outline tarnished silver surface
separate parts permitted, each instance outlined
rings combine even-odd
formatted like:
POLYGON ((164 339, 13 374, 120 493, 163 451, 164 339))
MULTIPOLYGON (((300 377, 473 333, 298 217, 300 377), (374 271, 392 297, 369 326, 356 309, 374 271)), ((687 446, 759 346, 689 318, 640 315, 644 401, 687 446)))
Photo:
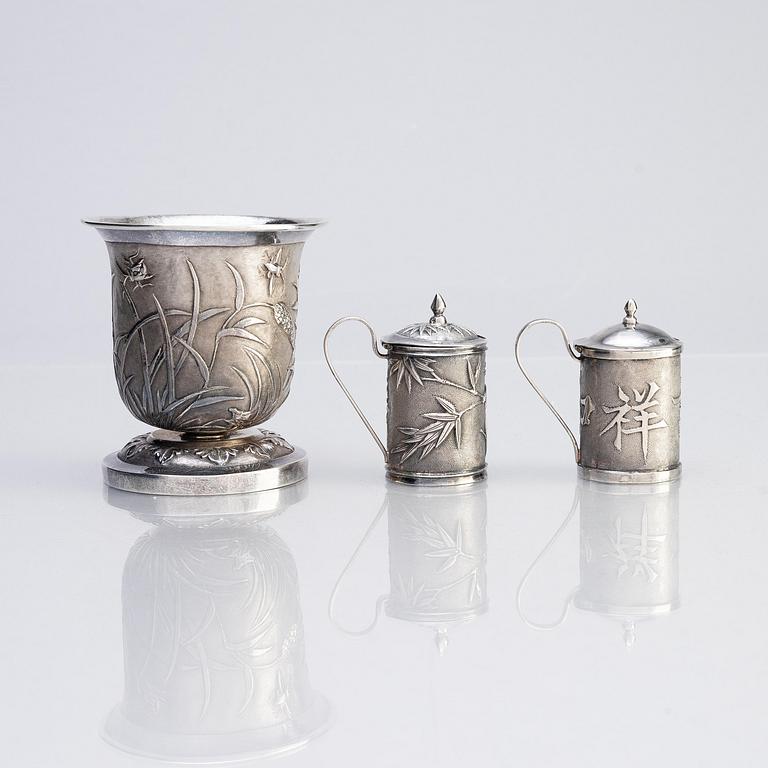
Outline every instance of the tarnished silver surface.
POLYGON ((515 349, 516 360, 523 374, 564 428, 573 446, 581 474, 588 479, 610 483, 653 483, 676 479, 680 474, 679 445, 680 435, 681 380, 680 367, 681 343, 660 329, 638 323, 636 317, 637 305, 631 298, 625 306, 625 317, 622 322, 588 338, 579 340, 572 346, 562 325, 547 318, 531 321, 518 334, 515 349), (580 437, 578 441, 567 423, 528 374, 520 359, 520 344, 523 334, 532 326, 546 323, 555 325, 563 337, 569 355, 580 362, 580 437))
POLYGON ((487 517, 485 485, 460 488, 406 488, 394 483, 387 490, 384 502, 335 584, 329 603, 329 618, 346 634, 358 636, 372 632, 382 609, 390 617, 426 626, 433 630, 435 643, 441 655, 447 649, 450 628, 472 620, 488 611, 488 603, 486 567, 487 557, 486 525, 487 517), (373 619, 366 626, 353 629, 339 619, 337 605, 339 591, 347 573, 386 510, 388 522, 390 591, 376 600, 373 619))
POLYGON ((485 338, 446 320, 444 299, 438 294, 432 304, 433 315, 429 322, 413 324, 385 337, 382 342, 386 352, 381 352, 374 329, 362 318, 346 317, 336 321, 327 331, 324 341, 325 359, 333 375, 384 455, 388 477, 394 481, 412 484, 452 485, 475 482, 486 477, 486 433, 485 338), (387 440, 382 441, 338 375, 330 359, 328 343, 331 334, 341 324, 348 321, 359 321, 369 330, 375 355, 388 360, 387 415, 387 440))
POLYGON ((624 641, 627 646, 633 645, 636 638, 637 622, 670 613, 680 607, 679 584, 679 483, 673 482, 622 487, 591 482, 579 479, 572 506, 564 521, 525 573, 517 591, 517 607, 527 625, 538 630, 553 630, 565 622, 570 606, 617 620, 621 623, 624 641), (566 597, 557 619, 546 622, 532 620, 523 606, 523 595, 531 575, 569 524, 578 507, 580 511, 579 585, 566 597))
MULTIPOLYGON (((295 447, 290 454, 270 460, 260 460, 241 468, 225 466, 207 469, 197 473, 174 473, 163 467, 160 472, 154 463, 147 465, 123 461, 116 452, 103 459, 103 476, 106 484, 117 489, 143 494, 181 496, 212 496, 267 491, 284 487, 306 479, 308 471, 308 461, 305 451, 295 447)), ((220 444, 231 441, 205 441, 215 444, 210 450, 221 451, 220 444)))
POLYGON ((663 472, 675 469, 679 466, 679 430, 681 394, 680 355, 672 357, 637 360, 617 360, 582 357, 581 365, 580 466, 586 469, 608 470, 614 472, 663 472))
POLYGON ((145 522, 199 526, 213 524, 221 526, 228 524, 234 526, 264 521, 283 512, 293 505, 306 498, 309 485, 308 480, 287 486, 256 493, 230 494, 222 497, 153 495, 128 492, 107 485, 103 485, 103 496, 109 505, 128 512, 133 516, 145 522))
POLYGON ((137 419, 166 432, 154 435, 152 449, 145 449, 146 436, 134 439, 104 466, 108 484, 125 475, 117 487, 151 493, 222 493, 262 489, 270 476, 285 485, 286 477, 274 473, 274 461, 286 458, 293 447, 275 434, 265 440, 242 438, 248 445, 221 445, 237 431, 266 422, 287 398, 293 374, 300 256, 304 241, 320 221, 239 216, 160 216, 119 219, 96 219, 85 222, 95 226, 107 242, 111 265, 115 378, 124 404, 137 419), (171 477, 193 477, 185 492, 171 477), (135 482, 136 471, 124 469, 123 464, 142 467, 142 482, 135 482), (218 477, 209 484, 215 491, 203 491, 207 474, 218 477), (250 484, 235 476, 241 471, 251 475, 250 484), (253 474, 264 471, 265 478, 255 482, 253 474), (154 478, 151 490, 145 490, 150 476, 154 478), (164 482, 174 489, 162 491, 164 482))
MULTIPOLYGON (((203 763, 240 761, 281 754, 299 749, 328 728, 330 709, 326 699, 312 689, 307 666, 297 570, 292 553, 273 528, 247 516, 232 517, 198 516, 155 516, 156 527, 138 539, 129 553, 123 572, 123 636, 125 687, 122 701, 109 716, 102 732, 109 743, 127 752, 165 761, 203 763)), ((196 501, 197 512, 207 512, 203 500, 196 501)))

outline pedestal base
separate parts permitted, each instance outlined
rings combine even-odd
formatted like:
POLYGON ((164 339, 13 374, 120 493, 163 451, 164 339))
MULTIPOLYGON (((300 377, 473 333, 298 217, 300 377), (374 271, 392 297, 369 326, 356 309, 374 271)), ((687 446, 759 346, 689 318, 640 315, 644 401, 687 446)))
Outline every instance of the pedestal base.
POLYGON ((103 462, 104 481, 110 487, 132 492, 156 495, 195 496, 225 495, 270 490, 294 484, 306 478, 308 462, 304 451, 291 445, 280 436, 264 430, 217 439, 190 439, 177 433, 160 430, 135 437, 119 452, 108 455, 103 462))

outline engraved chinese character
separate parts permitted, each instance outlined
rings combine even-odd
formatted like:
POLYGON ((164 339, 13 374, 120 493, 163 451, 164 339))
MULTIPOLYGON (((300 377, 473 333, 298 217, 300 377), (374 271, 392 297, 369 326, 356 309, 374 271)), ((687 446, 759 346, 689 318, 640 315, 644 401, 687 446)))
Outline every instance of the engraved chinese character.
POLYGON ((647 460, 650 431, 669 427, 666 421, 650 409, 660 404, 654 398, 661 388, 654 382, 650 382, 641 394, 633 388, 634 402, 618 385, 618 396, 621 402, 619 405, 611 407, 603 405, 603 411, 607 414, 614 413, 615 417, 600 433, 601 437, 615 427, 616 433, 614 445, 618 451, 622 451, 622 435, 640 434, 644 459, 647 460), (636 423, 636 426, 625 426, 636 423))
POLYGON ((615 538, 608 536, 611 546, 611 551, 602 556, 611 558, 619 563, 617 578, 632 569, 632 576, 644 575, 649 583, 653 583, 659 575, 656 569, 659 563, 658 555, 661 544, 666 540, 667 534, 663 533, 652 536, 648 534, 648 514, 644 509, 641 521, 641 529, 639 533, 625 533, 622 528, 622 519, 617 517, 615 527, 615 538))

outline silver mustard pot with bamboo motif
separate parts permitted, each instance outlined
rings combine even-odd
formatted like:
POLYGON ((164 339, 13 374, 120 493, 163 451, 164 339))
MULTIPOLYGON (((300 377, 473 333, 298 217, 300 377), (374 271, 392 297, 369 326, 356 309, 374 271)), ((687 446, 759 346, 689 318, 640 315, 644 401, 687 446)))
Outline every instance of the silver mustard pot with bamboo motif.
POLYGON ((615 483, 654 483, 679 478, 681 467, 679 456, 681 391, 680 361, 683 343, 658 328, 637 322, 637 304, 631 299, 625 304, 625 316, 621 323, 571 343, 563 326, 554 320, 544 318, 531 321, 518 334, 515 349, 516 360, 523 374, 566 431, 573 445, 580 474, 587 479, 615 483), (580 363, 580 441, 576 438, 566 422, 531 378, 520 361, 520 339, 531 326, 545 323, 555 325, 561 332, 569 355, 580 363))
POLYGON ((333 375, 384 455, 388 479, 411 484, 454 485, 484 479, 486 472, 486 441, 485 338, 468 329, 448 321, 445 315, 446 303, 438 293, 432 303, 432 317, 426 322, 414 323, 379 340, 368 322, 358 317, 345 317, 338 320, 328 329, 324 342, 325 358, 333 375), (370 331, 374 353, 388 362, 387 391, 387 428, 386 445, 380 438, 338 375, 330 359, 328 348, 329 337, 338 326, 348 321, 361 322, 370 331))

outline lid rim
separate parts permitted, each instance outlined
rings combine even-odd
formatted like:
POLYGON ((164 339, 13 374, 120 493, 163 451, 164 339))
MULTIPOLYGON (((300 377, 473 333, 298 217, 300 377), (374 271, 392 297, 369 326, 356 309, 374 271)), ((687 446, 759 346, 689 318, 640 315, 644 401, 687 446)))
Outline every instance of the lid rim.
POLYGON ((639 348, 609 347, 584 344, 581 340, 573 343, 574 348, 583 357, 598 359, 610 359, 623 360, 632 359, 636 360, 649 359, 658 359, 681 356, 683 348, 682 344, 663 346, 639 348))
POLYGON ((451 353, 475 351, 483 351, 487 349, 487 340, 483 337, 478 336, 475 340, 467 342, 463 344, 456 342, 437 344, 420 344, 409 343, 404 340, 392 340, 392 335, 380 339, 380 343, 389 350, 402 354, 420 354, 443 355, 451 353))

